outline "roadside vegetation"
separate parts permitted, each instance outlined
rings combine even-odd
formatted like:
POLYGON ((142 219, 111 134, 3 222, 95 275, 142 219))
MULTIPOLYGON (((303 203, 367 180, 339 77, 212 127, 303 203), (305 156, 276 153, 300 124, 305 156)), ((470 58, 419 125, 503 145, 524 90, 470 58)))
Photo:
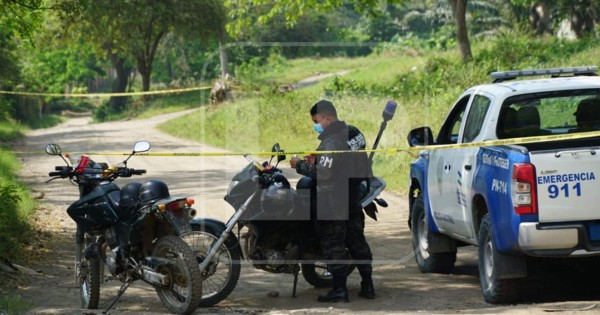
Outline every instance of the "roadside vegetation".
MULTIPOLYGON (((401 151, 375 154, 374 166, 376 174, 385 176, 390 190, 405 193, 411 153, 406 153, 406 135, 411 128, 428 125, 437 130, 448 109, 464 89, 474 84, 490 82, 488 74, 493 71, 521 68, 538 68, 597 64, 600 46, 596 39, 598 16, 580 14, 600 7, 600 0, 547 2, 529 0, 449 1, 445 0, 421 1, 393 0, 382 6, 380 1, 270 1, 262 0, 152 1, 143 7, 127 1, 111 2, 80 0, 24 0, 0 2, 0 90, 22 94, 0 94, 0 213, 0 257, 18 261, 27 238, 35 205, 26 188, 16 181, 19 168, 18 156, 6 152, 27 128, 44 128, 60 122, 64 116, 91 112, 96 122, 147 117, 168 112, 201 107, 197 112, 162 125, 161 129, 174 135, 207 143, 234 151, 269 151, 273 143, 278 142, 287 151, 313 150, 318 144, 308 113, 310 106, 321 97, 332 100, 339 109, 340 117, 361 129, 372 147, 382 120, 381 113, 388 98, 396 100, 400 107, 388 125, 378 148, 401 151), (30 92, 56 95, 79 93, 115 93, 165 90, 211 84, 232 75, 233 100, 208 106, 208 90, 156 96, 91 98, 36 96, 30 92), (322 74, 338 74, 302 88, 290 89, 291 84, 322 74), (572 41, 558 39, 556 25, 571 21, 572 41), (530 24, 531 18, 538 18, 538 23, 530 24)), ((4 304, 0 297, 0 314, 4 304)))
POLYGON ((287 151, 313 150, 318 144, 308 112, 313 103, 322 98, 330 99, 337 106, 341 118, 359 127, 365 134, 371 147, 382 122, 381 114, 387 99, 395 99, 399 105, 395 117, 389 122, 378 149, 400 150, 394 153, 376 153, 374 160, 375 173, 384 177, 392 191, 406 193, 409 164, 416 152, 408 153, 406 137, 411 128, 427 125, 437 132, 450 107, 465 89, 476 84, 491 83, 489 73, 502 70, 590 65, 597 64, 595 56, 600 52, 600 45, 595 40, 565 41, 550 37, 535 39, 512 32, 488 42, 474 44, 475 60, 465 65, 455 52, 412 52, 391 46, 361 58, 305 58, 288 60, 280 56, 271 56, 264 66, 246 70, 240 79, 241 85, 233 100, 224 104, 207 106, 194 113, 163 124, 160 129, 179 137, 200 141, 235 151, 248 152, 267 152, 276 141, 287 151), (276 86, 298 82, 305 77, 321 73, 334 73, 346 69, 347 74, 326 79, 312 86, 287 93, 279 93, 276 86))
MULTIPOLYGON (((18 158, 13 154, 3 152, 0 155, 0 201, 0 243, 0 257, 9 258, 17 257, 21 254, 19 244, 23 244, 26 240, 30 231, 29 224, 30 217, 33 213, 35 205, 34 201, 30 197, 28 189, 17 181, 16 175, 20 168, 20 164, 18 158)), ((6 144, 21 136, 25 128, 13 122, 0 122, 0 151, 4 151, 12 149, 6 144)))

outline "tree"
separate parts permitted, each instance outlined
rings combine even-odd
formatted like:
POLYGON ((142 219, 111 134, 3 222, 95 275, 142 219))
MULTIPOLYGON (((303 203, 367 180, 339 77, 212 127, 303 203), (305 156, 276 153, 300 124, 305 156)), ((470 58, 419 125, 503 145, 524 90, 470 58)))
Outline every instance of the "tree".
POLYGON ((26 39, 31 38, 32 34, 39 26, 41 22, 42 8, 43 0, 4 0, 0 2, 0 27, 6 30, 11 30, 14 34, 26 39))
MULTIPOLYGON (((514 6, 528 9, 530 23, 534 31, 537 35, 541 35, 545 33, 552 33, 553 25, 556 26, 560 24, 564 21, 568 22, 567 25, 577 38, 580 38, 587 35, 595 35, 596 24, 598 21, 598 10, 600 5, 600 1, 596 0, 559 0, 555 1, 541 0, 510 0, 514 6)), ((563 25, 561 25, 562 31, 565 31, 563 25)))
MULTIPOLYGON (((297 22, 298 18, 311 11, 326 12, 344 5, 344 1, 338 0, 287 0, 283 1, 261 0, 226 0, 225 5, 229 10, 230 23, 227 24, 227 29, 231 34, 236 35, 243 33, 243 30, 254 24, 265 24, 277 16, 283 15, 289 28, 297 22)), ((370 15, 375 15, 379 12, 385 9, 383 2, 376 0, 354 0, 354 9, 359 12, 365 12, 370 15)), ((388 0, 387 3, 402 3, 407 2, 406 0, 388 0)))
MULTIPOLYGON (((42 0, 4 0, 0 2, 0 90, 9 89, 15 86, 20 79, 21 70, 19 66, 20 62, 20 56, 18 52, 19 39, 29 41, 32 37, 32 35, 39 25, 41 21, 41 12, 42 0)), ((10 96, 0 95, 0 120, 14 116, 15 109, 14 100, 15 96, 10 96)))
POLYGON ((456 24, 457 38, 459 48, 463 62, 467 63, 473 59, 470 44, 466 22, 466 16, 467 0, 449 0, 449 3, 452 9, 456 24))
MULTIPOLYGON (((258 0, 226 0, 226 5, 229 9, 229 14, 232 22, 227 25, 229 31, 233 34, 240 34, 253 23, 263 24, 270 21, 275 17, 281 14, 285 16, 288 26, 294 25, 300 16, 311 10, 320 11, 327 11, 341 6, 345 3, 340 0, 328 0, 324 1, 314 0, 288 0, 284 1, 258 0)), ((457 38, 463 61, 468 62, 473 59, 470 45, 466 21, 466 16, 467 0, 448 0, 453 12, 456 24, 457 38)), ((353 0, 355 8, 358 12, 364 12, 373 17, 386 8, 381 1, 377 0, 353 0)), ((401 4, 409 2, 404 0, 388 0, 387 4, 401 4)))
MULTIPOLYGON (((62 8, 61 13, 61 19, 66 22, 72 37, 88 40, 111 61, 116 71, 117 77, 113 92, 125 92, 131 68, 128 60, 133 59, 142 78, 142 91, 149 91, 153 64, 160 41, 170 32, 207 40, 212 37, 223 38, 224 34, 225 12, 221 2, 217 0, 163 0, 157 1, 145 0, 109 1, 77 0, 55 0, 58 7, 62 8)), ((122 98, 111 99, 114 104, 113 111, 120 111, 124 105, 122 98)))

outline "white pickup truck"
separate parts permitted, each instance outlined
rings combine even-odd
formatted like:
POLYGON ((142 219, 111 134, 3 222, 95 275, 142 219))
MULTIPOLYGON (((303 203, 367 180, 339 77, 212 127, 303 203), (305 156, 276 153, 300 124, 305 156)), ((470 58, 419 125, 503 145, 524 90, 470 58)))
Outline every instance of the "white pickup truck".
POLYGON ((434 140, 430 127, 423 127, 412 130, 407 137, 411 147, 428 146, 419 152, 419 157, 411 163, 409 196, 410 204, 410 220, 414 252, 421 271, 449 273, 455 264, 457 246, 478 245, 480 283, 485 300, 490 303, 512 303, 520 297, 520 279, 527 277, 528 257, 576 257, 600 254, 600 148, 600 77, 596 76, 596 66, 499 72, 491 73, 495 83, 476 86, 467 90, 458 98, 434 140), (527 76, 543 76, 536 79, 522 79, 527 76))

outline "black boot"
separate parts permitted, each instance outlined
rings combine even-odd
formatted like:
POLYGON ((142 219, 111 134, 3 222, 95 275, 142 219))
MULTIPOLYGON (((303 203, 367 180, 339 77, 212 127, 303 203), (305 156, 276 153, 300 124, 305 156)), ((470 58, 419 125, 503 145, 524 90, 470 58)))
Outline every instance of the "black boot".
POLYGON ((347 302, 349 302, 347 287, 338 287, 332 289, 324 296, 319 296, 317 300, 319 302, 331 302, 333 303, 342 301, 347 302))
POLYGON ((359 297, 362 297, 368 299, 374 299, 375 297, 375 293, 373 283, 372 281, 368 282, 363 281, 362 283, 361 281, 361 289, 358 294, 359 297))
POLYGON ((333 271, 332 274, 333 277, 332 282, 333 288, 324 296, 319 296, 317 300, 319 302, 341 302, 339 301, 349 302, 348 293, 346 285, 346 278, 345 274, 333 271))

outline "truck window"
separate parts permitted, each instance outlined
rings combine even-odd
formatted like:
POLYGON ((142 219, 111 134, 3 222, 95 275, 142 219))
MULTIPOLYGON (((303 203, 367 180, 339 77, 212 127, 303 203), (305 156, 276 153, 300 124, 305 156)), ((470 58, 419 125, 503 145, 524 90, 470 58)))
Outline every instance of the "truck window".
POLYGON ((464 134, 463 139, 463 143, 472 142, 479 134, 482 128, 486 115, 491 103, 490 99, 484 96, 480 95, 475 95, 472 104, 466 121, 464 134))
POLYGON ((458 137, 464 113, 467 105, 471 95, 467 95, 458 101, 452 109, 449 114, 441 128, 436 141, 437 144, 453 144, 458 142, 458 137))
POLYGON ((500 112, 497 133, 499 139, 572 133, 600 130, 600 89, 586 89, 582 90, 556 91, 515 96, 507 99, 503 104, 500 112))

